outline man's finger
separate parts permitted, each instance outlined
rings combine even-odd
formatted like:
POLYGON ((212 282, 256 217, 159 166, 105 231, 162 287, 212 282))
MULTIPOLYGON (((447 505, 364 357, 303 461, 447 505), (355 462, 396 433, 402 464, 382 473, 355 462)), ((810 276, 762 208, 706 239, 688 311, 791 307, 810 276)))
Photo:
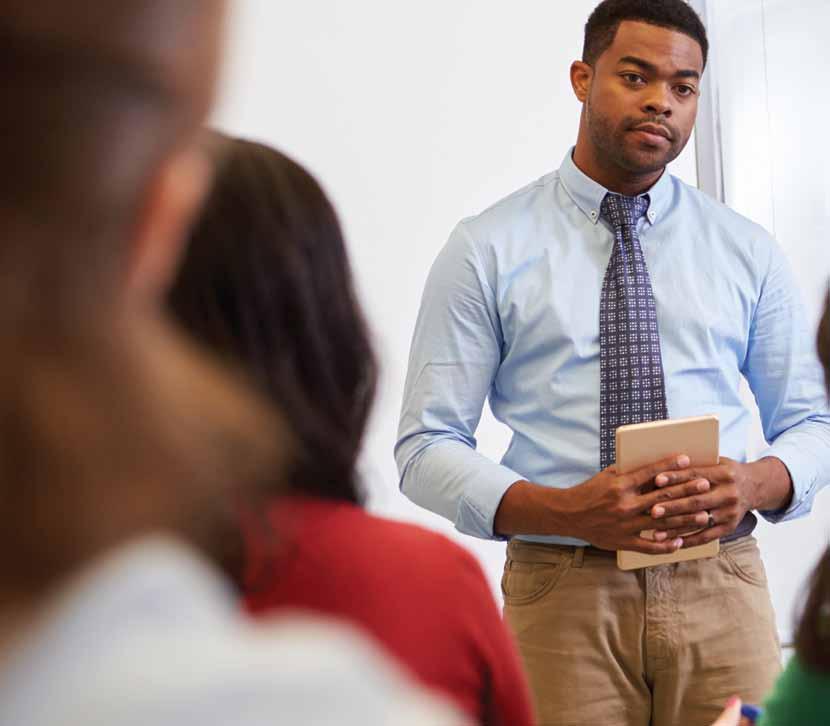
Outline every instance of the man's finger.
MULTIPOLYGON (((659 521, 659 530, 668 532, 670 537, 674 531, 680 533, 694 531, 707 526, 709 522, 709 515, 708 511, 697 512, 697 513, 681 515, 664 518, 659 521)), ((655 525, 653 520, 650 527, 654 529, 655 525)))
MULTIPOLYGON (((711 486, 706 479, 695 479, 688 482, 652 491, 641 496, 641 500, 638 504, 638 509, 642 511, 649 511, 656 505, 672 501, 681 502, 702 494, 709 493, 711 486)), ((680 511, 676 514, 692 513, 697 510, 680 511)))
MULTIPOLYGON (((681 537, 685 540, 692 536, 691 532, 693 531, 689 526, 687 526, 674 529, 670 529, 662 530, 664 529, 655 530, 655 533, 658 534, 661 541, 681 537)), ((694 529, 694 535, 706 528, 702 528, 698 526, 694 529)), ((727 526, 724 522, 724 526, 727 526)), ((652 523, 652 529, 654 526, 652 523)))
POLYGON ((692 547, 702 545, 729 535, 735 530, 735 526, 728 524, 718 525, 706 529, 698 533, 684 537, 684 548, 692 547))
POLYGON ((647 483, 652 482, 656 476, 662 472, 671 472, 689 467, 690 461, 689 457, 684 454, 671 456, 637 470, 627 475, 632 488, 647 483))
MULTIPOLYGON (((650 528, 660 534, 659 539, 666 540, 681 537, 687 541, 692 538, 721 526, 726 528, 726 534, 729 534, 736 529, 741 517, 741 511, 729 506, 718 509, 711 509, 695 515, 684 515, 680 517, 671 517, 653 521, 650 528), (694 524, 687 524, 685 518, 694 516, 694 524)), ((710 541, 717 537, 710 537, 710 541)))
MULTIPOLYGON (((645 514, 633 519, 625 522, 623 526, 625 534, 638 535, 645 531, 654 531, 657 525, 651 515, 645 514)), ((668 538, 663 537, 662 540, 666 540, 668 538)))
POLYGON ((676 469, 659 472, 655 477, 654 482, 657 487, 664 487, 687 480, 691 478, 701 478, 716 482, 729 478, 727 474, 728 464, 732 461, 721 459, 721 463, 715 466, 705 467, 696 467, 688 469, 676 469))
POLYGON ((657 520, 679 515, 689 514, 718 509, 726 504, 730 494, 720 489, 716 489, 707 493, 688 496, 682 499, 660 502, 651 507, 651 515, 657 520))
POLYGON ((625 540, 621 549, 640 552, 646 554, 658 555, 661 554, 671 554, 683 547, 685 541, 681 538, 660 542, 649 540, 638 536, 634 536, 625 540))
POLYGON ((655 475, 654 482, 656 486, 661 487, 669 486, 675 484, 692 479, 702 478, 706 478, 702 472, 703 470, 699 468, 691 468, 687 469, 680 469, 672 471, 663 471, 655 475))

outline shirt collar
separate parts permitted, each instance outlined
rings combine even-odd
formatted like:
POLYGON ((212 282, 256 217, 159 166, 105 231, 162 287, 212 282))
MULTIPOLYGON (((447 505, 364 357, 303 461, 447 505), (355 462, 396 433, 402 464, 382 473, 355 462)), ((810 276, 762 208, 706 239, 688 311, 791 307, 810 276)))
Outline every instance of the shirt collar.
MULTIPOLYGON (((574 202, 593 224, 597 224, 600 218, 600 206, 608 190, 581 171, 573 161, 573 146, 567 153, 559 170, 559 175, 567 192, 574 202)), ((671 181, 669 172, 665 171, 656 183, 646 192, 650 199, 649 207, 646 218, 653 226, 666 210, 671 192, 671 181)))

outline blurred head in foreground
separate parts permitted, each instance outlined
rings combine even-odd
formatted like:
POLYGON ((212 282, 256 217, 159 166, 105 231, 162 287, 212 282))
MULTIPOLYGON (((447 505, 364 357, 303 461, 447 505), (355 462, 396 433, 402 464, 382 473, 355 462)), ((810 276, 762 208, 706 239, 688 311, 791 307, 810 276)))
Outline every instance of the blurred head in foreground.
POLYGON ((3 79, 0 148, 7 172, 0 183, 0 219, 4 231, 0 249, 0 404, 0 496, 4 520, 0 532, 0 601, 24 607, 89 559, 127 539, 153 531, 171 531, 205 541, 233 487, 257 486, 274 471, 278 423, 245 385, 186 342, 164 318, 160 302, 176 268, 192 220, 210 186, 212 171, 200 129, 212 100, 225 6, 223 0, 87 0, 78 4, 56 0, 4 0, 0 6, 0 54, 3 79))

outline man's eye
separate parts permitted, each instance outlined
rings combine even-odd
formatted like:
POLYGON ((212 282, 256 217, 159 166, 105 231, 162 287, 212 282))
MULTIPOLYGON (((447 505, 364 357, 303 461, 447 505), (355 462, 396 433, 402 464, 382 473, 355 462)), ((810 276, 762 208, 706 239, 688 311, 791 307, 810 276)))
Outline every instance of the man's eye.
POLYGON ((645 82, 642 76, 632 73, 625 73, 621 75, 627 82, 633 85, 637 85, 645 82))
POLYGON ((676 88, 678 95, 685 97, 691 96, 696 94, 696 88, 686 85, 681 85, 676 88))

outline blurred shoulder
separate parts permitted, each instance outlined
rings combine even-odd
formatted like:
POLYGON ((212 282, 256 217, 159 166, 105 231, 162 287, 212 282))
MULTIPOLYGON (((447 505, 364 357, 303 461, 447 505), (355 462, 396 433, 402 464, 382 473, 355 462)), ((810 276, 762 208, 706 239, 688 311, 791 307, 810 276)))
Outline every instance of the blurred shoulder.
POLYGON ((428 564, 435 562, 458 571, 463 570, 485 578, 480 566, 474 555, 462 546, 443 534, 418 524, 365 513, 365 517, 371 530, 378 535, 386 548, 391 547, 412 558, 417 562, 428 564))
MULTIPOLYGON (((104 715, 83 723, 162 724, 198 723, 205 726, 233 723, 240 726, 280 723, 339 724, 445 724, 449 726, 464 723, 453 709, 412 685, 398 668, 361 635, 343 625, 308 616, 284 615, 251 623, 241 620, 210 637, 191 638, 184 634, 148 645, 144 655, 154 652, 155 669, 137 668, 133 672, 117 669, 95 683, 98 690, 107 694, 107 703, 89 716, 104 715)), ((148 661, 139 657, 137 661, 148 665, 148 661)))

